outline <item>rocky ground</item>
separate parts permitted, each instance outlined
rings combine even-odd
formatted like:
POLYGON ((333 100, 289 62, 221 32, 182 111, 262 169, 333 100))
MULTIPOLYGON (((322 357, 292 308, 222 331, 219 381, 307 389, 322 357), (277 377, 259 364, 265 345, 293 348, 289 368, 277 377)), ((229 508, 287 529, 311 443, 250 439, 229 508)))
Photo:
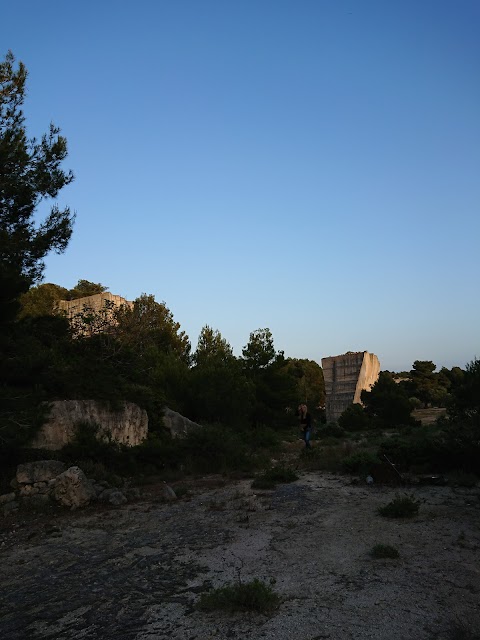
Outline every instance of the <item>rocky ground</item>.
POLYGON ((7 516, 0 521, 1 602, 0 629, 1 640, 95 640, 202 640, 213 639, 318 640, 322 639, 463 640, 480 637, 480 489, 426 486, 408 490, 423 502, 418 515, 409 520, 390 520, 377 515, 377 508, 392 500, 399 488, 352 484, 350 477, 309 471, 293 484, 278 485, 274 491, 252 491, 250 480, 226 482, 219 477, 190 481, 190 493, 175 502, 160 502, 161 487, 153 487, 138 501, 117 507, 97 506, 71 512, 58 509, 50 514, 24 516, 20 513, 7 516), (205 613, 195 609, 200 595, 208 589, 239 580, 246 582, 256 577, 272 583, 283 600, 273 615, 205 613), (400 552, 399 560, 375 560, 369 553, 376 543, 393 544, 400 552))

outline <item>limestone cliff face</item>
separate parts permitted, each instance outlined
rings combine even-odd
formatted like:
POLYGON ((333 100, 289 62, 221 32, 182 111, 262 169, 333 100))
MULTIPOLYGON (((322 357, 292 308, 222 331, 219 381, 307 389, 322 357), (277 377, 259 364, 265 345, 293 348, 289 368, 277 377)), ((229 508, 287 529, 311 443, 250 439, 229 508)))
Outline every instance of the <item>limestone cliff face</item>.
POLYGON ((380 363, 376 355, 365 351, 354 353, 350 352, 345 354, 321 359, 324 376, 326 395, 326 413, 327 421, 336 421, 347 407, 353 403, 361 403, 360 396, 362 390, 369 390, 377 380, 380 372, 380 363))
POLYGON ((107 404, 92 400, 64 400, 49 403, 51 408, 48 420, 37 435, 31 445, 34 448, 40 448, 50 450, 56 450, 60 449, 74 438, 78 423, 89 423, 98 425, 100 429, 100 435, 106 437, 110 435, 115 442, 131 446, 139 445, 147 436, 148 430, 148 419, 147 412, 133 403, 125 402, 119 411, 112 410, 107 404))
POLYGON ((76 314, 82 311, 85 306, 97 312, 105 308, 105 302, 111 303, 117 307, 123 305, 130 307, 132 307, 133 303, 118 295, 113 294, 109 292, 103 292, 101 293, 73 300, 62 300, 57 303, 59 311, 66 313, 67 317, 70 319, 76 314))

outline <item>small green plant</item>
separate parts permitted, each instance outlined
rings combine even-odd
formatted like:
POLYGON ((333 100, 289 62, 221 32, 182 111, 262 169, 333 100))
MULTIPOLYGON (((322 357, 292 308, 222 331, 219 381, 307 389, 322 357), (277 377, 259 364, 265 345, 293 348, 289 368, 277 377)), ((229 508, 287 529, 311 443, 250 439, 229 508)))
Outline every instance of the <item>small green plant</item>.
POLYGON ((351 404, 342 414, 338 420, 339 427, 345 430, 353 432, 363 431, 369 429, 372 425, 371 420, 365 411, 362 405, 358 404, 351 404))
POLYGON ((188 497, 190 495, 190 491, 188 487, 188 486, 180 484, 180 485, 175 486, 174 490, 177 497, 177 499, 188 497))
POLYGON ((370 473, 371 467, 379 463, 379 460, 377 456, 371 452, 366 450, 360 450, 345 458, 342 463, 342 470, 348 473, 360 473, 363 475, 370 473))
MULTIPOLYGON (((319 446, 311 450, 303 450, 299 458, 299 466, 303 469, 311 471, 321 470, 333 472, 341 471, 342 465, 342 461, 351 454, 353 448, 349 442, 344 444, 333 446, 319 446)), ((322 445, 326 444, 324 441, 322 445)))
POLYGON ((207 593, 202 595, 198 604, 198 608, 204 611, 221 610, 229 612, 248 611, 258 613, 268 613, 277 609, 280 603, 280 596, 274 591, 272 586, 256 578, 252 581, 247 583, 240 582, 215 589, 207 593))
POLYGON ((298 475, 292 469, 281 466, 276 466, 266 471, 252 482, 252 488, 261 489, 273 489, 277 483, 289 483, 298 480, 298 475))
POLYGON ((407 518, 414 517, 418 513, 420 505, 420 501, 416 500, 413 494, 405 494, 402 496, 397 494, 391 502, 384 506, 378 509, 378 513, 384 517, 395 518, 407 518))
POLYGON ((394 559, 400 557, 399 551, 395 547, 388 545, 382 544, 378 544, 373 547, 371 551, 371 555, 375 558, 380 559, 388 558, 389 559, 394 559))
POLYGON ((298 480, 298 476, 295 471, 290 468, 281 466, 275 466, 265 472, 265 477, 275 482, 282 483, 289 483, 298 480))

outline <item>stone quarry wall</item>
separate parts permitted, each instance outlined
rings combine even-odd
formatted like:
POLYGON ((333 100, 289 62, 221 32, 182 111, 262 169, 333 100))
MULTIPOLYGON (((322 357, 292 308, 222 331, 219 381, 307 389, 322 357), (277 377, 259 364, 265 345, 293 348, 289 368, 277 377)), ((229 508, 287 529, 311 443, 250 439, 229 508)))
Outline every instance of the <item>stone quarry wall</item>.
POLYGON ((336 421, 347 407, 354 403, 361 403, 360 396, 362 390, 369 390, 377 380, 380 372, 380 363, 376 355, 365 351, 361 352, 349 352, 345 354, 323 358, 322 365, 324 375, 326 395, 326 412, 327 422, 336 421))
POLYGON ((169 430, 172 437, 175 438, 180 438, 184 437, 193 430, 201 428, 201 425, 192 421, 178 413, 166 407, 165 406, 163 418, 163 425, 169 430))
POLYGON ((32 443, 31 447, 49 450, 56 450, 60 449, 74 438, 78 423, 86 423, 97 424, 100 428, 100 436, 110 437, 116 442, 130 446, 138 445, 147 437, 148 429, 148 416, 146 411, 133 403, 125 402, 119 410, 113 410, 107 403, 91 400, 62 400, 49 403, 51 407, 48 420, 42 427, 32 443))
POLYGON ((133 303, 118 295, 113 294, 109 292, 104 292, 73 300, 62 300, 57 303, 59 311, 65 312, 68 318, 71 319, 76 314, 82 311, 85 305, 97 312, 103 309, 106 301, 110 302, 117 306, 125 305, 129 307, 133 307, 133 303))

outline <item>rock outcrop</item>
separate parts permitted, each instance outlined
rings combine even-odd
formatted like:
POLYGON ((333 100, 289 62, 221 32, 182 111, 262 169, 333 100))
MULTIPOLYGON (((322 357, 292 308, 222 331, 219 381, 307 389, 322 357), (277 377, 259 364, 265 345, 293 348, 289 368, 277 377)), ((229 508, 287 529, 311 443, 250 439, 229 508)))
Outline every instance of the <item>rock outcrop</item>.
POLYGON ((186 436, 191 431, 202 427, 201 426, 178 413, 165 407, 163 419, 164 426, 169 430, 172 437, 177 438, 186 436))
POLYGON ((63 462, 55 460, 42 460, 18 465, 15 479, 18 486, 38 483, 47 482, 55 478, 65 470, 65 465, 63 462))
MULTIPOLYGON (((65 463, 55 460, 42 460, 18 465, 15 478, 10 483, 13 490, 6 494, 0 495, 0 515, 7 516, 20 509, 41 511, 55 504, 74 509, 84 507, 96 500, 100 502, 116 506, 122 505, 129 501, 140 498, 140 490, 135 487, 131 487, 129 482, 124 479, 122 488, 113 487, 105 480, 96 480, 87 478, 82 470, 77 465, 65 469, 65 463)), ((162 499, 166 501, 176 497, 172 489, 166 485, 163 494, 162 499), (167 489, 170 493, 164 493, 167 489)))
POLYGON ((100 293, 72 300, 64 300, 58 301, 57 306, 58 311, 65 313, 68 319, 71 320, 76 314, 81 312, 85 307, 94 311, 98 312, 104 309, 109 305, 112 309, 123 305, 131 308, 133 303, 118 295, 113 294, 109 292, 100 293))
POLYGON ((32 447, 49 450, 56 450, 60 449, 74 438, 76 430, 79 424, 88 423, 99 427, 98 437, 103 438, 109 438, 118 443, 130 446, 138 445, 147 437, 148 429, 148 413, 133 403, 125 402, 119 410, 113 410, 107 403, 91 400, 63 400, 51 402, 48 420, 42 427, 31 444, 32 447))
POLYGON ((361 352, 349 352, 345 354, 321 359, 325 383, 326 399, 326 412, 327 422, 336 421, 347 407, 354 403, 361 403, 360 395, 362 390, 370 390, 378 378, 380 370, 380 363, 376 355, 365 351, 361 352))

